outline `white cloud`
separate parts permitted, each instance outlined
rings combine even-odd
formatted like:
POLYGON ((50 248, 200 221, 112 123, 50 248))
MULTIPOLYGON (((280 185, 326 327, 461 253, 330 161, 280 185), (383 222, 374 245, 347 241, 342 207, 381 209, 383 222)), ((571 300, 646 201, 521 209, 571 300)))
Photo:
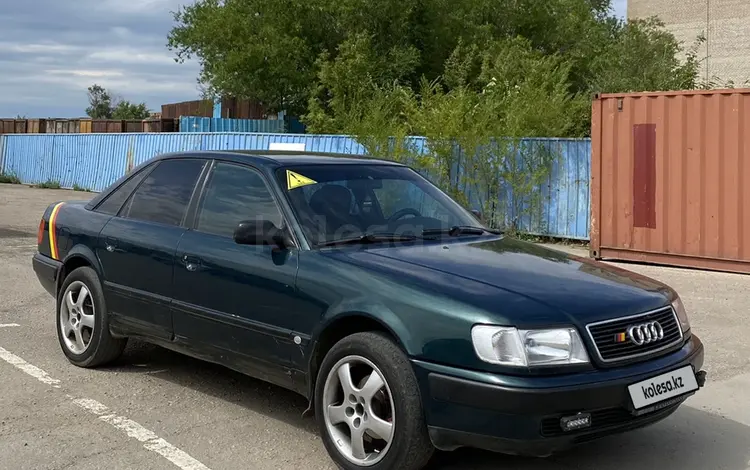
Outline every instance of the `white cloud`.
POLYGON ((199 70, 196 63, 176 64, 172 53, 166 48, 167 36, 173 24, 172 11, 190 0, 79 0, 75 2, 62 2, 58 0, 38 0, 34 2, 9 2, 0 16, 0 71, 0 117, 13 117, 18 114, 34 117, 77 117, 83 115, 87 104, 86 89, 96 82, 116 95, 134 102, 145 101, 150 109, 158 111, 163 103, 198 99, 196 80, 199 70))
POLYGON ((6 42, 0 42, 0 53, 4 52, 30 54, 43 54, 66 53, 80 51, 81 48, 74 46, 64 44, 50 43, 27 44, 6 42))
POLYGON ((88 55, 87 59, 94 62, 105 62, 121 64, 162 64, 167 65, 175 63, 173 57, 166 52, 162 53, 150 52, 144 52, 140 50, 131 48, 113 48, 94 52, 88 55))
POLYGON ((154 0, 129 0, 125 1, 117 0, 102 0, 93 2, 94 7, 99 10, 110 12, 120 12, 129 13, 148 14, 154 12, 163 12, 177 9, 178 5, 188 3, 184 1, 154 0))
POLYGON ((111 70, 46 70, 45 72, 49 74, 56 75, 70 75, 78 77, 94 77, 98 78, 107 77, 121 76, 124 74, 122 72, 111 70))

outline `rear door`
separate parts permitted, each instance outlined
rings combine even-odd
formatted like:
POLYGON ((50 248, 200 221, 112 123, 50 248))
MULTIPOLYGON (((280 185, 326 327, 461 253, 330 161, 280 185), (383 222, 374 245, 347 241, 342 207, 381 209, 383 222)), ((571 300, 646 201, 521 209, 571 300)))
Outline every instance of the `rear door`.
POLYGON ((294 285, 297 268, 297 252, 269 246, 250 246, 236 244, 233 239, 234 229, 241 220, 270 219, 278 228, 284 225, 282 214, 262 174, 252 167, 228 162, 216 162, 208 175, 203 193, 198 203, 193 230, 189 230, 181 237, 177 251, 178 261, 175 266, 173 316, 176 339, 184 342, 221 362, 276 383, 287 384, 291 377, 282 368, 289 366, 294 334, 287 326, 297 309, 294 285))
POLYGON ((184 222, 192 196, 206 162, 200 159, 172 159, 162 161, 146 176, 115 217, 110 220, 99 235, 97 254, 103 267, 105 296, 113 325, 149 337, 160 339, 171 339, 173 331, 169 306, 172 296, 172 280, 176 246, 185 231, 184 222))

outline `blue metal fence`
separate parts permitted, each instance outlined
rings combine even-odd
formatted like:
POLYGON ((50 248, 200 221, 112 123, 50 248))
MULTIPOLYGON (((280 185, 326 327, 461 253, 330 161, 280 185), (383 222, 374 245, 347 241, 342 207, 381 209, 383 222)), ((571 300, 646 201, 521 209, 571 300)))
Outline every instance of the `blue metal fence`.
MULTIPOLYGON (((304 144, 307 151, 365 155, 365 148, 350 136, 339 135, 237 133, 197 133, 72 134, 24 134, 0 135, 0 172, 17 175, 24 184, 36 184, 51 180, 58 181, 65 189, 77 186, 100 192, 133 167, 161 153, 190 150, 268 150, 272 144, 304 144)), ((504 214, 505 223, 515 223, 519 230, 533 234, 585 240, 589 239, 589 195, 591 144, 589 139, 525 139, 523 145, 544 145, 559 154, 547 180, 535 187, 536 200, 541 205, 533 211, 513 203, 512 191, 506 187, 497 202, 499 212, 504 214)), ((413 137, 413 145, 420 151, 426 150, 426 139, 413 137)), ((477 199, 470 194, 472 202, 477 199)), ((463 188, 470 193, 472 188, 463 188)))
POLYGON ((213 132, 231 132, 254 133, 284 133, 288 132, 286 120, 280 119, 269 120, 255 119, 240 119, 218 118, 184 116, 180 118, 180 132, 198 132, 202 133, 213 132))
POLYGON ((5 140, 5 136, 4 134, 0 134, 0 175, 4 174, 4 157, 5 153, 4 150, 5 140))

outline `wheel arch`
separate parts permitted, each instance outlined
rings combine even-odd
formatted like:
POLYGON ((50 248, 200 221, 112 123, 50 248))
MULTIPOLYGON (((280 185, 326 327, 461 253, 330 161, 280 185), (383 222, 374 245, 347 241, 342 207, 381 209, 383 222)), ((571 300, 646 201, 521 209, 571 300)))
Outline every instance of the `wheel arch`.
POLYGON ((380 316, 376 316, 362 311, 352 311, 337 315, 326 322, 313 337, 307 372, 308 381, 307 388, 307 398, 309 402, 305 415, 313 411, 314 401, 314 392, 319 369, 327 352, 340 340, 352 334, 366 331, 379 332, 389 337, 408 357, 409 349, 404 337, 405 327, 400 321, 390 322, 380 316))
POLYGON ((102 274, 101 266, 94 252, 89 248, 83 245, 75 245, 68 253, 63 260, 63 262, 57 281, 57 294, 58 294, 63 283, 68 274, 77 268, 87 266, 93 268, 101 278, 102 274))

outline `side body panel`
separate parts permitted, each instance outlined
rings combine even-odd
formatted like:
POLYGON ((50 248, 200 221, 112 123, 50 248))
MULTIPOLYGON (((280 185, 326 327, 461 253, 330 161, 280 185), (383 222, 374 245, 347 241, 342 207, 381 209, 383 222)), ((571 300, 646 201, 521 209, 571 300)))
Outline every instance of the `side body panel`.
POLYGON ((87 260, 98 269, 98 260, 91 256, 94 249, 99 232, 109 220, 110 216, 89 211, 85 207, 86 201, 61 201, 50 204, 42 216, 44 223, 42 238, 38 246, 39 253, 58 261, 64 262, 73 255, 88 256, 87 260), (83 248, 89 248, 88 252, 83 248))
POLYGON ((175 250, 185 229, 113 217, 101 232, 96 247, 96 254, 101 261, 104 283, 105 298, 112 318, 112 326, 114 330, 134 331, 143 336, 164 339, 172 339, 172 322, 170 308, 175 250))
POLYGON ((289 369, 295 367, 292 357, 300 348, 294 344, 296 314, 299 310, 294 286, 297 267, 297 251, 273 249, 269 246, 242 246, 228 238, 188 230, 183 236, 178 247, 174 276, 174 294, 173 311, 175 340, 189 345, 222 362, 228 363, 233 368, 282 386, 292 386, 292 375, 289 369))

